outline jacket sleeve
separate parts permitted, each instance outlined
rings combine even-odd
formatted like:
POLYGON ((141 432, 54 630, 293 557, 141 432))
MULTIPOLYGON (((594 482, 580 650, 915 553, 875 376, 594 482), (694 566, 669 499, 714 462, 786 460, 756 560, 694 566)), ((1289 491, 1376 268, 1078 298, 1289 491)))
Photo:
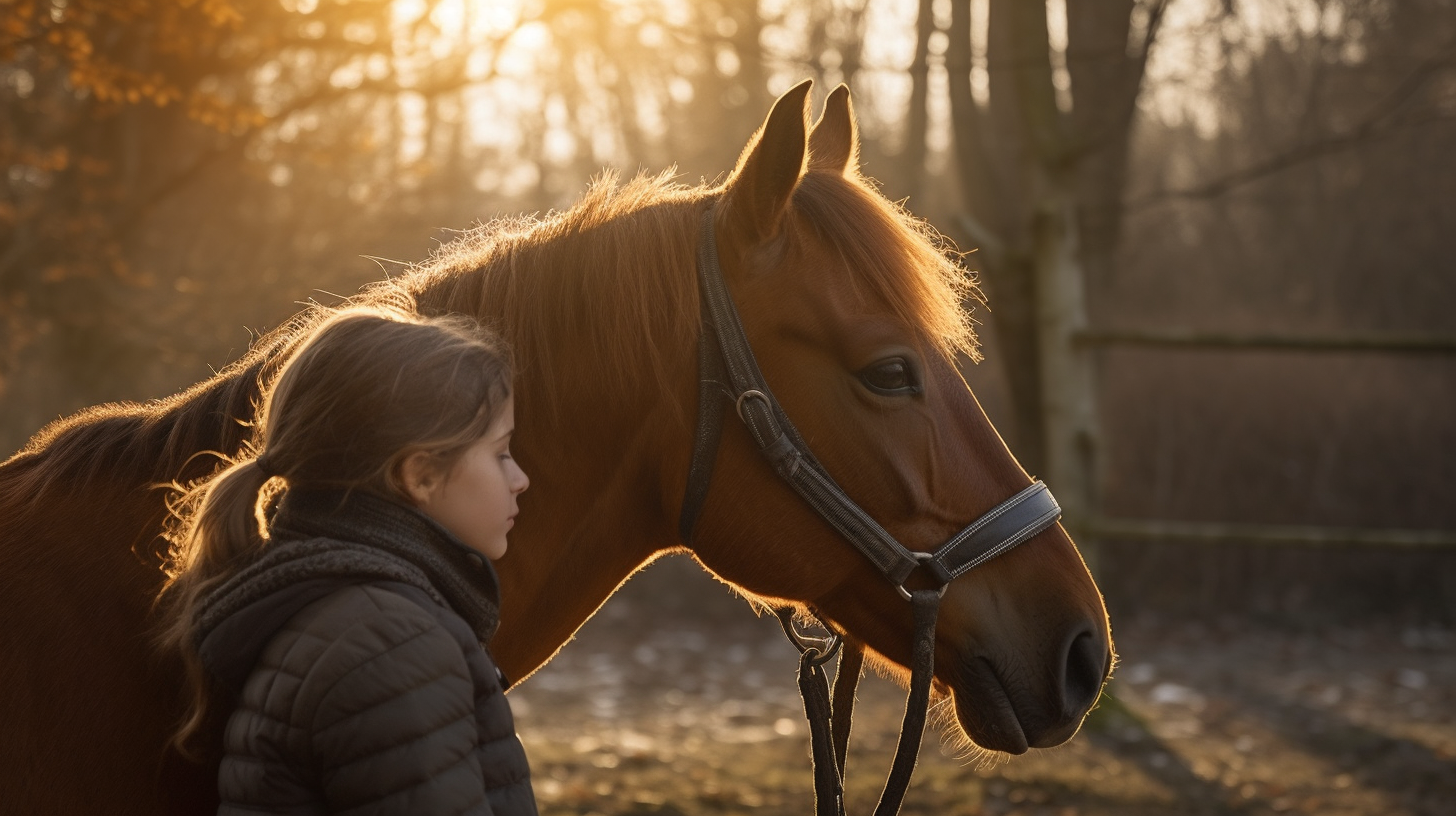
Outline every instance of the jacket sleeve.
POLYGON ((309 754, 330 813, 353 816, 390 816, 394 814, 491 814, 475 749, 479 743, 473 685, 461 647, 447 631, 412 603, 390 593, 369 593, 380 607, 378 615, 363 615, 329 646, 310 673, 330 681, 318 697, 311 721, 309 754))

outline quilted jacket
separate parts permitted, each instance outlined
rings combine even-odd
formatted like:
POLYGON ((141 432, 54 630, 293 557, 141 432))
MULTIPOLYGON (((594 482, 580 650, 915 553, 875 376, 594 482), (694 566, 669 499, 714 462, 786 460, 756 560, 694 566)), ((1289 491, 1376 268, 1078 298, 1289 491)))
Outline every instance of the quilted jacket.
POLYGON ((226 726, 219 786, 222 814, 488 814, 510 816, 537 814, 527 763, 503 689, 504 681, 484 646, 498 625, 498 584, 492 566, 419 511, 361 492, 289 490, 270 523, 273 542, 264 555, 206 597, 196 618, 200 655, 220 691, 233 693, 236 706, 226 726))

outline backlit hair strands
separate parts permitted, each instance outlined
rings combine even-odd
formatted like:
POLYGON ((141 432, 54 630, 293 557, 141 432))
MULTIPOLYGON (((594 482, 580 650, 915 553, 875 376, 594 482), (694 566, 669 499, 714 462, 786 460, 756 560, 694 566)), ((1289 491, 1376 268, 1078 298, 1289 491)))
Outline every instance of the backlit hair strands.
POLYGON ((208 688, 193 640, 193 616, 198 600, 267 548, 266 518, 281 493, 294 486, 360 489, 406 503, 399 472, 401 463, 413 453, 425 452, 447 470, 464 449, 485 435, 511 394, 511 360, 504 341, 471 318, 457 315, 431 317, 380 307, 348 307, 327 317, 299 343, 274 380, 264 386, 250 450, 257 455, 242 457, 208 479, 183 490, 172 504, 176 515, 167 562, 169 578, 159 601, 167 605, 161 643, 184 654, 194 695, 189 711, 175 738, 181 749, 207 714, 208 688))

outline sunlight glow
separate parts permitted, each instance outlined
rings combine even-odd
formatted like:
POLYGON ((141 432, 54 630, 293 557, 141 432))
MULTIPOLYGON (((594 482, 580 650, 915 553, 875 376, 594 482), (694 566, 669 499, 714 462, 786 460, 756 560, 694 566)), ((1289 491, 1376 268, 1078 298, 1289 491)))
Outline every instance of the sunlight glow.
MULTIPOLYGON (((632 170, 672 159, 673 129, 694 126, 679 117, 693 104, 720 102, 727 117, 751 99, 763 101, 812 74, 818 81, 816 99, 840 81, 852 80, 862 131, 894 153, 905 136, 920 0, 759 0, 744 4, 722 0, 601 0, 586 3, 539 0, 389 0, 384 19, 365 17, 330 22, 319 0, 277 0, 300 16, 297 31, 303 38, 338 37, 363 49, 304 48, 255 70, 259 104, 266 114, 285 109, 294 99, 289 78, 327 66, 332 88, 360 91, 355 111, 379 132, 356 139, 386 148, 405 173, 430 171, 448 153, 450 163, 530 166, 530 171, 470 172, 479 184, 510 193, 603 165, 632 170)), ((1181 0, 1168 6, 1139 101, 1144 114, 1208 137, 1242 126, 1220 90, 1229 75, 1247 75, 1267 49, 1297 49, 1316 39, 1346 65, 1365 60, 1367 33, 1350 21, 1345 4, 1323 0, 1243 0, 1232 15, 1225 0, 1181 0)), ((936 28, 928 44, 928 142, 932 164, 952 150, 946 60, 951 46, 946 32, 953 11, 969 12, 971 95, 982 104, 989 103, 989 0, 930 2, 936 28)), ((1057 107, 1070 112, 1074 103, 1066 56, 1070 0, 1038 0, 1045 3, 1057 107)), ((1142 48, 1151 0, 1135 0, 1128 48, 1142 48)), ((305 128, 295 115, 276 130, 278 142, 294 142, 305 128)))
POLYGON ((1366 33, 1361 26, 1347 21, 1342 4, 1311 0, 1262 0, 1240 3, 1238 16, 1223 16, 1224 0, 1184 0, 1169 6, 1158 41, 1148 64, 1147 88, 1138 104, 1170 126, 1189 124, 1202 136, 1210 139, 1222 130, 1241 126, 1220 105, 1220 68, 1229 67, 1237 74, 1247 74, 1257 56, 1272 46, 1291 50, 1316 37, 1334 49, 1342 63, 1353 66, 1366 60, 1366 33), (1225 44, 1238 46, 1229 50, 1225 44))
MULTIPOLYGON (((360 27, 343 31, 346 39, 363 43, 385 37, 396 44, 391 55, 341 63, 329 78, 336 88, 357 88, 392 78, 421 95, 396 94, 387 119, 401 163, 427 162, 447 145, 479 161, 532 165, 532 172, 480 172, 475 181, 499 189, 540 182, 552 167, 649 164, 644 148, 664 142, 678 110, 707 93, 730 107, 750 98, 734 80, 753 77, 770 94, 779 94, 811 72, 826 90, 852 74, 863 131, 893 149, 904 134, 919 0, 822 0, 818 5, 785 0, 758 0, 757 48, 761 48, 761 65, 745 66, 740 25, 719 0, 716 22, 703 19, 714 6, 686 0, 605 0, 589 3, 549 3, 544 0, 392 0, 387 32, 360 27), (842 52, 844 42, 860 42, 858 54, 842 52)), ((1347 64, 1364 59, 1364 32, 1349 24, 1341 4, 1310 0, 1246 0, 1235 15, 1224 14, 1225 0, 1184 0, 1170 5, 1149 63, 1147 86, 1139 101, 1145 112, 1172 126, 1186 125, 1208 138, 1238 124, 1219 96, 1220 71, 1246 72, 1265 48, 1294 48, 1315 35, 1332 44, 1347 64)), ((936 0, 931 4, 938 28, 929 44, 929 147, 937 156, 951 150, 945 59, 951 2, 936 0)), ((1041 0, 1046 3, 1050 54, 1058 107, 1068 112, 1074 104, 1066 56, 1069 0, 1041 0)), ((989 100, 988 0, 970 2, 971 94, 983 104, 989 100)), ((1140 47, 1147 22, 1147 0, 1135 5, 1129 48, 1140 47)), ((317 0, 281 0, 303 10, 317 0)))
MULTIPOLYGON (((398 44, 384 65, 350 62, 333 71, 331 84, 350 89, 391 73, 406 87, 427 87, 433 82, 460 86, 449 98, 450 116, 422 96, 403 94, 392 105, 391 119, 400 136, 397 158, 406 165, 429 158, 434 131, 426 125, 429 117, 458 124, 466 152, 515 157, 517 164, 566 164, 588 155, 595 164, 632 161, 610 124, 616 121, 613 93, 623 93, 630 103, 622 108, 632 116, 629 126, 654 139, 666 131, 663 103, 685 104, 697 93, 691 81, 671 74, 650 76, 652 65, 694 21, 694 6, 687 0, 613 0, 576 6, 549 7, 540 0, 391 0, 388 38, 398 44), (546 87, 596 88, 608 96, 572 99, 544 95, 546 87), (635 81, 627 90, 623 70, 649 74, 651 86, 635 81), (529 136, 521 132, 522 123, 543 118, 544 129, 529 136)), ((477 186, 513 193, 539 181, 539 171, 527 173, 482 171, 475 176, 477 186)), ((717 69, 721 76, 733 76, 740 70, 736 54, 723 50, 714 65, 687 54, 671 67, 680 74, 717 69)), ((732 36, 737 26, 726 16, 715 28, 722 37, 732 36)), ((353 29, 346 34, 353 41, 373 40, 376 32, 353 29)), ((300 4, 317 0, 283 0, 300 4)))

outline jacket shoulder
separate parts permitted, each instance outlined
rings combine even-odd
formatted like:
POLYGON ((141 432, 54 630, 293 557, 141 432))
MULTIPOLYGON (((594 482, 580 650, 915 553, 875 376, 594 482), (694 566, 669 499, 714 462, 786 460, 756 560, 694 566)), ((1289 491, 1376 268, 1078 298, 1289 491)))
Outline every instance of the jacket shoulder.
POLYGON ((335 639, 348 635, 356 636, 363 631, 373 631, 376 636, 387 639, 413 635, 420 630, 438 625, 436 619, 417 603, 389 587, 378 584, 353 584, 342 587, 300 609, 280 631, 299 631, 335 639))
POLYGON ((469 684, 469 674, 461 645, 430 612, 394 591, 378 585, 355 585, 342 588, 300 610, 278 631, 261 654, 241 697, 262 702, 272 716, 285 720, 291 727, 310 731, 328 725, 326 709, 341 705, 367 708, 371 699, 337 699, 345 684, 353 695, 375 693, 380 700, 443 677, 452 677, 469 684))

